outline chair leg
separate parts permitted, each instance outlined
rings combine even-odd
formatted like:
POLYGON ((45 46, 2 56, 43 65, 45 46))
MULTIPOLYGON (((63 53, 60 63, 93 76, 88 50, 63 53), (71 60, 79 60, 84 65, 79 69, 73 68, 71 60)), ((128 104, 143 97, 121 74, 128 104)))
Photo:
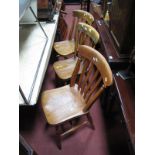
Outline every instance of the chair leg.
POLYGON ((87 113, 87 118, 90 123, 93 130, 95 130, 95 126, 94 126, 92 118, 90 114, 91 113, 87 113))
POLYGON ((45 128, 46 129, 48 129, 49 125, 46 121, 45 128))
POLYGON ((64 133, 65 129, 63 123, 61 126, 61 129, 64 133))
POLYGON ((56 139, 58 148, 61 150, 62 147, 61 142, 61 135, 59 131, 59 126, 56 126, 56 139))
POLYGON ((73 123, 71 119, 69 122, 72 127, 73 123))
POLYGON ((82 0, 80 0, 81 8, 82 11, 82 0))
POLYGON ((55 81, 56 85, 54 86, 59 87, 60 87, 64 85, 62 81, 63 80, 59 80, 61 79, 56 75, 58 74, 55 74, 55 81))
POLYGON ((64 81, 64 85, 67 85, 68 84, 67 81, 64 81))

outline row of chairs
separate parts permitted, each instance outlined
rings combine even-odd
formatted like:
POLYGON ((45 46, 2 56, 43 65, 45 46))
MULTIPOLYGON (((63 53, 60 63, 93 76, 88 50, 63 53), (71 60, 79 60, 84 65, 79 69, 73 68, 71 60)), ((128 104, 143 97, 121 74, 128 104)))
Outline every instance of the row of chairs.
POLYGON ((53 66, 55 71, 57 75, 60 79, 65 80, 70 79, 71 77, 77 61, 77 49, 79 44, 87 44, 93 46, 94 48, 99 39, 99 35, 97 31, 91 26, 90 26, 94 20, 94 17, 89 13, 85 11, 81 10, 76 10, 74 11, 73 12, 73 22, 72 27, 70 33, 69 40, 67 40, 59 42, 55 42, 53 48, 54 46, 54 50, 61 56, 66 57, 72 54, 72 57, 68 59, 55 62, 53 66), (70 37, 73 36, 73 38, 70 37))
POLYGON ((95 101, 102 93, 104 89, 112 84, 112 73, 108 63, 102 55, 96 50, 95 51, 95 46, 99 40, 99 33, 90 25, 94 22, 94 17, 89 13, 85 11, 81 10, 74 10, 73 13, 74 20, 72 29, 73 39, 54 43, 54 49, 60 56, 64 56, 65 58, 64 60, 60 60, 54 63, 53 66, 55 72, 60 79, 65 80, 70 79, 70 84, 57 88, 49 90, 43 91, 41 98, 42 107, 48 124, 56 127, 57 143, 59 149, 61 149, 61 139, 65 136, 76 130, 82 126, 89 123, 94 130, 94 125, 89 111, 95 101), (79 118, 85 116, 86 116, 87 120, 76 124, 74 124, 72 120, 79 118), (70 123, 70 128, 66 130, 61 130, 66 122, 70 123), (74 27, 75 25, 75 30, 73 31, 74 27), (68 56, 72 56, 69 59, 68 56))

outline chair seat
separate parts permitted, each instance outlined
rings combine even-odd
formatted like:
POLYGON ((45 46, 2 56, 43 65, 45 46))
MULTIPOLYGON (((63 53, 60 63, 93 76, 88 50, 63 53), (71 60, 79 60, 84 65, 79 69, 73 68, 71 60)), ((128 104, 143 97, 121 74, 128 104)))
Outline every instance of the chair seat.
POLYGON ((74 53, 75 47, 75 41, 73 40, 64 40, 66 41, 55 42, 53 46, 56 52, 60 55, 64 56, 74 53))
MULTIPOLYGON (((70 58, 65 60, 61 60, 54 63, 53 66, 55 71, 59 78, 65 80, 71 78, 73 72, 76 65, 77 60, 77 56, 76 58, 70 58)), ((81 69, 80 70, 81 72, 81 69)))
POLYGON ((44 91, 42 95, 42 106, 47 120, 49 124, 54 125, 58 124, 74 117, 79 116, 85 114, 83 111, 84 105, 85 107, 85 102, 83 98, 78 90, 78 86, 76 84, 73 88, 68 85, 62 87, 50 90, 44 91))

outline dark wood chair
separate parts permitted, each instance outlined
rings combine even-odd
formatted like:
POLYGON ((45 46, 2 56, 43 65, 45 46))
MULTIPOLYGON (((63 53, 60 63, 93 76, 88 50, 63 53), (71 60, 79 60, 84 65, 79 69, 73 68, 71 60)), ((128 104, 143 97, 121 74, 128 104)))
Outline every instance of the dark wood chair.
POLYGON ((89 111, 92 106, 97 98, 101 95, 105 88, 111 85, 113 81, 112 74, 110 67, 106 60, 98 51, 91 47, 86 45, 79 45, 78 52, 78 60, 69 85, 66 85, 62 87, 54 89, 43 91, 41 98, 42 107, 48 124, 56 127, 56 133, 58 140, 57 144, 59 149, 61 149, 61 138, 71 133, 79 128, 84 125, 89 123, 94 130, 93 122, 89 111), (71 123, 71 128, 65 131, 60 131, 61 127, 67 122, 70 122, 75 119, 83 116, 87 116, 87 120, 79 123, 75 125, 76 124, 71 123), (80 68, 81 63, 85 64, 84 65, 80 76, 77 76, 80 68))
MULTIPOLYGON (((75 43, 74 56, 68 59, 56 61, 53 65, 53 67, 58 77, 62 80, 67 80, 71 78, 73 72, 77 61, 77 56, 76 58, 78 45, 85 44, 85 45, 89 45, 93 47, 98 43, 99 39, 99 33, 91 26, 85 23, 79 22, 77 26, 76 36, 75 39, 75 43)), ((66 50, 68 49, 64 49, 64 51, 66 50)), ((82 66, 81 64, 81 68, 82 70, 82 66)), ((80 69, 79 74, 81 71, 80 69)))
POLYGON ((90 25, 93 23, 94 19, 94 17, 89 12, 81 10, 74 10, 73 13, 73 18, 74 16, 70 32, 69 33, 69 40, 67 40, 56 42, 53 44, 54 49, 57 53, 58 55, 66 57, 67 56, 74 53, 75 51, 75 37, 76 27, 77 23, 81 21, 84 22, 85 22, 90 25))

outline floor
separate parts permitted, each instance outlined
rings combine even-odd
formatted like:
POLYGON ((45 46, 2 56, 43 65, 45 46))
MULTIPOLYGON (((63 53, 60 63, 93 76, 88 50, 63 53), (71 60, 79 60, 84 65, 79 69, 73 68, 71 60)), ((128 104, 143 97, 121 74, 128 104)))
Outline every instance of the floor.
MULTIPOLYGON (((119 123, 119 118, 115 117, 108 119, 104 117, 101 105, 100 99, 98 99, 94 105, 91 110, 91 114, 95 126, 95 130, 91 130, 90 126, 86 126, 80 129, 76 132, 62 141, 62 150, 58 149, 55 142, 55 128, 46 126, 46 121, 41 106, 40 97, 38 102, 35 106, 31 107, 20 107, 19 116, 20 119, 19 122, 20 133, 36 152, 39 155, 97 155, 128 155, 129 153, 127 145, 124 143, 123 134, 124 134, 122 129, 120 129, 119 125, 115 125, 117 120, 119 123)), ((56 81, 55 74, 53 69, 52 64, 54 60, 53 57, 54 53, 52 53, 50 62, 49 63, 43 84, 41 92, 48 89, 52 89, 56 87, 56 81)), ((67 23, 70 23, 71 18, 71 13, 73 9, 78 9, 79 5, 70 6, 72 5, 67 5, 66 10, 68 14, 65 19, 67 23)), ((70 27, 70 24, 67 25, 70 27)))

